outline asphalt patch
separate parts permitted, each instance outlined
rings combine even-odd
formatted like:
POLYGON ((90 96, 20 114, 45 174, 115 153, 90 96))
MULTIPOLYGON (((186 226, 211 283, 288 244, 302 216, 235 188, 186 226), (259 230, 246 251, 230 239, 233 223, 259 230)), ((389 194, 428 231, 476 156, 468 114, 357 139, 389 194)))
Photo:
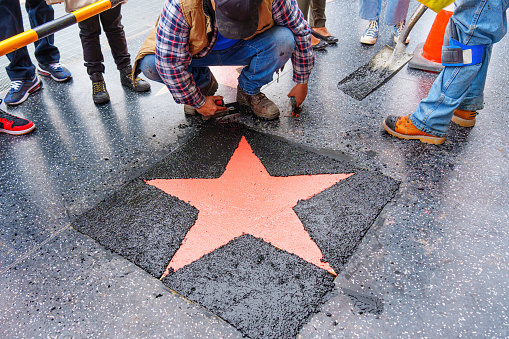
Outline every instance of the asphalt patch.
MULTIPOLYGON (((74 228, 95 239, 105 247, 125 257, 155 277, 160 278, 186 235, 198 218, 199 212, 195 207, 146 183, 155 179, 213 179, 221 176, 243 136, 271 176, 284 177, 303 175, 350 173, 354 174, 306 200, 299 201, 294 210, 304 227, 323 254, 322 261, 328 262, 338 275, 386 203, 391 200, 399 186, 398 182, 381 174, 357 168, 350 163, 325 156, 285 141, 250 130, 237 123, 208 125, 194 138, 77 219, 73 224, 74 228)), ((246 234, 231 241, 174 272, 170 269, 162 281, 167 286, 210 310, 248 336, 259 338, 292 338, 327 299, 334 286, 334 276, 296 255, 277 248, 259 238, 246 234)), ((218 208, 224 208, 219 201, 218 208)))

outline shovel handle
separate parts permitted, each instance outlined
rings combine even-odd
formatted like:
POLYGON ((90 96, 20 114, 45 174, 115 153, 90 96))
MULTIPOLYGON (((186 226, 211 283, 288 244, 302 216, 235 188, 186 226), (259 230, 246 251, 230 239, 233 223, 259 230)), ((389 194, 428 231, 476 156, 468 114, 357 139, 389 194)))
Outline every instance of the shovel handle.
POLYGON ((397 45, 404 44, 410 32, 413 28, 417 22, 422 16, 427 9, 426 5, 420 4, 413 14, 412 15, 409 20, 405 26, 403 31, 398 40, 397 45))
POLYGON ((73 12, 39 26, 16 35, 0 42, 0 56, 10 53, 31 43, 41 39, 76 23, 84 20, 118 5, 123 0, 100 0, 73 12))

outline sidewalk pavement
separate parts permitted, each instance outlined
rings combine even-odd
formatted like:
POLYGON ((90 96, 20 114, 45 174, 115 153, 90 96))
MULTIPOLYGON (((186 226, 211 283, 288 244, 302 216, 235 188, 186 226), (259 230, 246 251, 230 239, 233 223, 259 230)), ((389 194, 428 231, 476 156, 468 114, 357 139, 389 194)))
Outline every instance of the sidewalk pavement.
MULTIPOLYGON (((501 338, 509 336, 508 306, 509 182, 507 119, 509 76, 505 66, 509 43, 507 37, 494 47, 485 93, 485 109, 480 112, 475 128, 461 128, 451 123, 445 144, 440 146, 398 140, 384 132, 380 122, 389 114, 407 115, 428 92, 436 75, 403 68, 395 77, 361 102, 351 98, 337 89, 337 82, 370 59, 391 38, 389 27, 383 27, 377 44, 369 48, 358 43, 366 24, 357 19, 357 2, 337 0, 327 3, 328 29, 339 37, 339 43, 318 54, 301 116, 289 117, 289 102, 286 95, 292 86, 290 66, 277 80, 266 86, 263 91, 283 109, 280 120, 266 123, 246 114, 232 118, 233 123, 242 126, 257 138, 268 138, 292 152, 292 145, 311 154, 398 182, 397 191, 376 217, 340 270, 319 308, 298 325, 298 338, 419 338, 482 337, 501 338)), ((88 233, 78 231, 75 221, 133 182, 169 159, 182 159, 182 149, 187 149, 203 135, 214 129, 214 125, 185 115, 162 85, 153 83, 151 92, 141 95, 122 88, 108 48, 104 48, 106 63, 105 79, 112 103, 102 106, 93 105, 87 73, 79 60, 67 64, 73 75, 72 82, 60 84, 44 79, 44 89, 16 108, 4 108, 9 112, 32 120, 38 129, 25 136, 0 135, 0 337, 5 338, 89 338, 204 337, 211 338, 234 338, 249 334, 210 308, 182 296, 117 252, 108 249, 88 233)), ((134 55, 144 39, 146 28, 155 22, 157 12, 145 8, 158 8, 158 2, 132 0, 125 5, 124 18, 130 52, 134 55)), ((435 17, 429 10, 412 31, 409 52, 425 39, 435 17)), ((69 30, 56 40, 62 54, 76 57, 77 31, 69 30)), ((228 102, 235 100, 235 90, 223 82, 218 92, 228 102)), ((266 170, 285 174, 286 162, 266 170)), ((255 151, 267 168, 270 149, 267 154, 255 151)), ((269 330, 259 337, 275 337, 269 330)), ((412 2, 410 12, 418 5, 412 2)))

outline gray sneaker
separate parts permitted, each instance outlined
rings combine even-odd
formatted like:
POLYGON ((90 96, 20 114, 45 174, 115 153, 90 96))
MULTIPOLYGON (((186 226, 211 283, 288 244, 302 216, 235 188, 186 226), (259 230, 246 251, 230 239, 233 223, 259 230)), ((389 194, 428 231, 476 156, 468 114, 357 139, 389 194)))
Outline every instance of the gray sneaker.
MULTIPOLYGON (((207 85, 202 88, 200 88, 201 93, 205 96, 211 96, 215 94, 218 88, 218 83, 213 74, 212 75, 211 80, 207 85)), ((184 105, 184 113, 188 115, 195 115, 199 114, 196 109, 189 105, 184 105)))
POLYGON ((237 102, 241 105, 249 107, 256 116, 264 120, 273 120, 278 118, 280 114, 279 109, 276 104, 269 99, 262 93, 254 95, 247 95, 238 85, 237 90, 237 102))

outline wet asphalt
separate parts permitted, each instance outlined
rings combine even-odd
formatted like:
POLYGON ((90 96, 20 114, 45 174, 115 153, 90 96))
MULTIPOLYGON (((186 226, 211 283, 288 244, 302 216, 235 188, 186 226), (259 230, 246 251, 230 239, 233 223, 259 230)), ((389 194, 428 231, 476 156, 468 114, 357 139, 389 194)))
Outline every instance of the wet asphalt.
MULTIPOLYGON (((292 86, 290 67, 262 90, 281 107, 282 115, 278 121, 263 122, 250 115, 235 116, 220 122, 202 122, 198 117, 186 117, 161 84, 153 83, 150 93, 138 94, 122 88, 107 45, 103 48, 106 66, 105 80, 112 102, 96 107, 91 100, 91 86, 79 55, 77 30, 70 29, 55 36, 63 59, 73 74, 73 81, 60 84, 43 78, 44 88, 17 108, 1 108, 34 121, 38 129, 26 136, 0 135, 0 336, 7 338, 54 337, 210 337, 390 338, 507 337, 509 333, 508 304, 508 177, 507 96, 509 76, 506 69, 507 37, 494 47, 485 92, 485 108, 479 114, 475 128, 461 128, 451 123, 445 144, 440 146, 397 140, 384 132, 380 122, 389 114, 406 115, 425 97, 436 75, 403 67, 392 79, 360 102, 336 88, 339 81, 370 60, 387 43, 391 43, 390 28, 383 25, 378 43, 370 48, 357 42, 366 24, 357 18, 357 2, 335 0, 327 3, 328 29, 339 38, 339 44, 317 54, 306 100, 299 118, 290 117, 287 95, 292 86), (294 210, 337 274, 335 278, 319 268, 247 234, 162 280, 158 279, 198 212, 186 203, 147 187, 142 181, 156 176, 214 178, 222 173, 241 135, 245 136, 269 173, 274 176, 352 171, 361 174, 355 183, 338 184, 313 199, 300 202, 294 210), (174 217, 157 219, 164 212, 174 217)), ((142 11, 139 1, 132 0, 122 9, 130 51, 133 56, 157 18, 158 2, 150 1, 151 11, 142 11)), ((435 15, 429 10, 411 32, 410 52, 426 37, 435 15)), ((219 92, 228 103, 235 99, 235 89, 220 84, 219 92)), ((410 12, 418 6, 411 2, 410 12)))

